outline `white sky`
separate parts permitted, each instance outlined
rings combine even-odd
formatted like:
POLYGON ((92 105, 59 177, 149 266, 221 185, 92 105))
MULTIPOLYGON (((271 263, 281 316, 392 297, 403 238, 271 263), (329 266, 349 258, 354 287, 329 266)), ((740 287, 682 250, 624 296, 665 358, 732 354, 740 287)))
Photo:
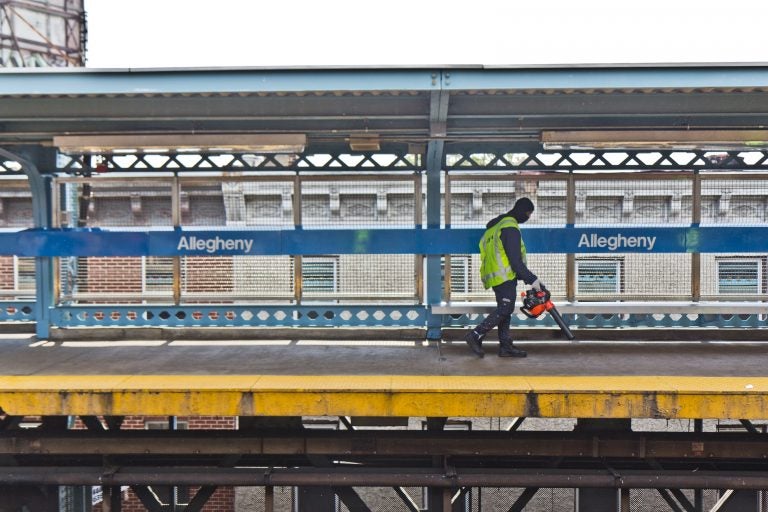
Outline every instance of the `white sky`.
POLYGON ((88 68, 136 68, 169 67, 451 65, 474 64, 497 65, 538 64, 732 62, 768 62, 768 3, 764 0, 534 0, 389 0, 373 2, 346 0, 85 0, 88 22, 88 68))

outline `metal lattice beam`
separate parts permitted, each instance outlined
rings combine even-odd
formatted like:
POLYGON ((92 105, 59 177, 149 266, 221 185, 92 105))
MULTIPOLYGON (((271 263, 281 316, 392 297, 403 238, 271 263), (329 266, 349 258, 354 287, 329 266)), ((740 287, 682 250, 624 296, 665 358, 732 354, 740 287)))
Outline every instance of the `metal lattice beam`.
POLYGON ((449 147, 445 167, 449 171, 489 170, 508 171, 610 171, 622 170, 643 171, 674 170, 768 170, 768 150, 759 149, 746 151, 732 150, 727 151, 651 149, 647 150, 607 150, 511 151, 504 152, 496 150, 484 154, 481 149, 471 152, 452 153, 449 147))
POLYGON ((289 155, 246 153, 147 153, 111 154, 94 157, 89 155, 65 155, 57 172, 78 175, 88 175, 105 172, 187 172, 202 171, 237 172, 265 170, 270 171, 333 171, 402 172, 422 169, 420 155, 408 153, 406 148, 384 152, 306 153, 298 155, 289 155))
MULTIPOLYGON (((447 144, 442 166, 447 171, 602 171, 717 170, 768 170, 768 148, 720 151, 700 149, 685 150, 671 149, 624 150, 541 150, 537 148, 493 145, 478 143, 472 146, 452 147, 447 144)), ((56 172, 68 174, 83 175, 105 172, 184 172, 205 171, 240 172, 261 170, 303 172, 326 171, 353 171, 386 172, 424 170, 422 155, 411 153, 404 147, 380 152, 311 152, 295 155, 244 153, 147 153, 111 154, 94 157, 86 155, 65 155, 56 172)), ((14 169, 5 167, 5 174, 15 174, 14 169)))

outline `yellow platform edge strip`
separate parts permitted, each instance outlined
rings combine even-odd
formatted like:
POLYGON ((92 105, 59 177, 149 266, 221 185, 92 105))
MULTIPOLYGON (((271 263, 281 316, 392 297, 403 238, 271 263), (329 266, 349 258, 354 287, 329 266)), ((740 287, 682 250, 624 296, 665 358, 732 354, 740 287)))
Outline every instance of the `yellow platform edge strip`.
POLYGON ((72 415, 279 416, 342 415, 346 416, 555 417, 574 418, 681 418, 768 419, 768 377, 592 376, 358 376, 234 375, 230 376, 188 375, 73 375, 49 376, 0 376, 0 407, 10 415, 72 415))

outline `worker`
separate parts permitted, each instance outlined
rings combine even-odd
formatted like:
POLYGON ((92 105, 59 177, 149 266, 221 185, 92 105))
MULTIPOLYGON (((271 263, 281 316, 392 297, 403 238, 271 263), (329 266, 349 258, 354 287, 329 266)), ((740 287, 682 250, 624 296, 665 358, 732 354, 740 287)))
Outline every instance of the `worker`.
POLYGON ((497 308, 476 327, 468 332, 464 339, 475 354, 481 358, 485 355, 481 344, 487 332, 498 326, 499 349, 498 356, 503 357, 527 357, 526 351, 514 346, 510 333, 510 322, 515 304, 517 281, 521 280, 538 290, 544 288, 543 283, 526 266, 526 249, 518 226, 527 221, 534 211, 534 205, 530 199, 524 197, 517 200, 510 211, 498 216, 487 223, 485 232, 480 242, 481 266, 481 278, 485 289, 493 288, 496 298, 497 308))

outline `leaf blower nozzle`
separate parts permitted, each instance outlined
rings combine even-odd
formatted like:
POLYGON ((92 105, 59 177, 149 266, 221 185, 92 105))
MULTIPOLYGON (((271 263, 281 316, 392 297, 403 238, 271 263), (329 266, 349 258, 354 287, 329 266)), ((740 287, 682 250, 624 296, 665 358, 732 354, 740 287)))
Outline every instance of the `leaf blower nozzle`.
POLYGON ((537 318, 546 311, 550 314, 568 340, 573 340, 575 337, 551 300, 551 293, 545 289, 540 290, 530 289, 526 292, 521 293, 522 301, 521 312, 530 318, 537 318))

